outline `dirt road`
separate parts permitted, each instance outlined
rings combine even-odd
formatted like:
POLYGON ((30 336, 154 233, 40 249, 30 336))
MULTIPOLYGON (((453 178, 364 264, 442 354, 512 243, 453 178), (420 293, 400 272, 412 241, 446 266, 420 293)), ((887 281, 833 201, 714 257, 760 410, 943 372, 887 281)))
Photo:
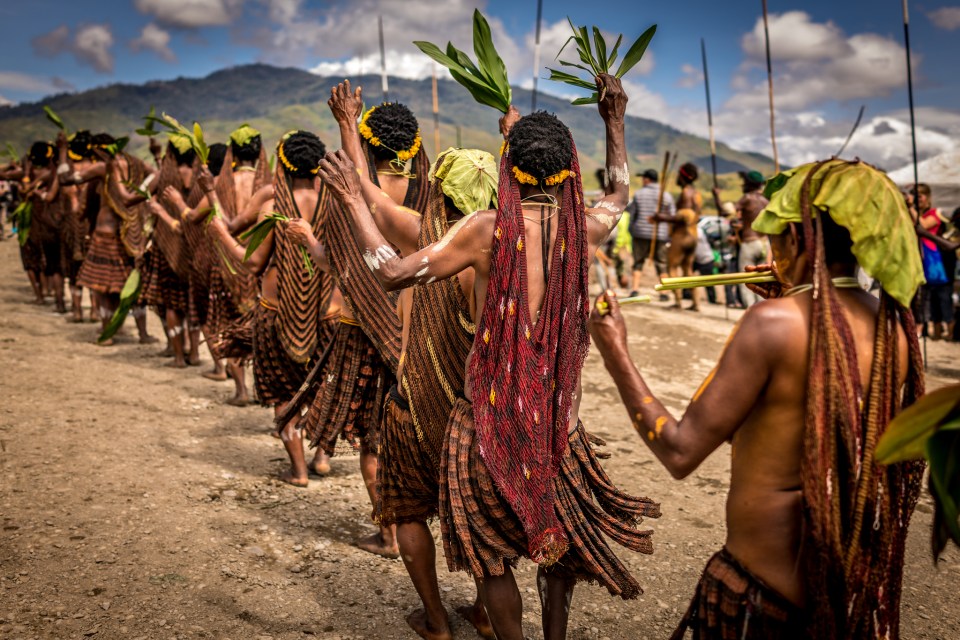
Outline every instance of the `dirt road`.
MULTIPOLYGON (((232 385, 204 380, 197 369, 179 371, 163 368, 155 346, 139 347, 128 334, 113 349, 93 346, 93 325, 70 325, 48 307, 32 306, 14 242, 0 242, 0 377, 3 401, 0 418, 0 638, 187 638, 282 639, 413 638, 402 617, 419 604, 400 561, 384 561, 350 546, 355 537, 373 530, 355 456, 335 457, 331 478, 312 481, 309 490, 293 489, 273 479, 285 466, 281 444, 268 435, 272 414, 261 408, 236 409, 223 404, 232 385)), ((638 601, 617 601, 595 586, 581 586, 574 595, 570 638, 666 638, 683 613, 705 560, 723 544, 729 451, 724 446, 685 482, 672 481, 633 433, 610 380, 593 353, 584 372, 584 422, 609 442, 608 471, 626 490, 662 501, 663 518, 645 523, 656 530, 654 556, 622 554, 646 591, 638 601)), ((629 310, 634 350, 653 388, 678 412, 714 363, 731 324, 715 306, 699 316, 651 307, 629 310)), ((903 638, 960 638, 960 551, 951 547, 938 568, 929 559, 930 502, 925 498, 913 523, 906 573, 903 613, 903 638)), ((931 388, 960 378, 960 345, 930 343, 931 388)), ((440 554, 440 580, 448 610, 473 598, 473 584, 465 574, 448 574, 440 554)), ((526 562, 519 572, 528 637, 539 637, 533 566, 526 562)), ((451 613, 457 638, 477 637, 467 625, 451 613)), ((152 317, 151 332, 160 336, 159 323, 152 317)))

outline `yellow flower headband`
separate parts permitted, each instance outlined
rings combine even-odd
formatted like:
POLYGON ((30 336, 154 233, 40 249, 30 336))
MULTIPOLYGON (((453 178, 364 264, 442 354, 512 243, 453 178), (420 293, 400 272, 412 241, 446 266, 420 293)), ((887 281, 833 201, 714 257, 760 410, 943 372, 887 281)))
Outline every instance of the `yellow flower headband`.
MULTIPOLYGON (((381 140, 375 136, 368 123, 369 118, 378 107, 374 106, 369 109, 363 116, 358 126, 358 130, 361 136, 371 145, 376 147, 383 146, 381 140)), ((422 144, 422 140, 420 130, 418 129, 414 140, 411 146, 405 150, 395 151, 400 162, 405 162, 416 156, 420 149, 422 144)))
MULTIPOLYGON (((284 141, 281 141, 278 146, 277 151, 277 156, 278 158, 286 169, 291 172, 297 172, 298 168, 296 167, 289 161, 284 152, 284 141)), ((309 171, 314 175, 318 174, 319 169, 319 165, 309 171)))
MULTIPOLYGON (((547 177, 543 181, 544 185, 549 186, 554 186, 560 184, 573 174, 568 170, 564 169, 557 173, 547 177)), ((540 182, 534 176, 521 170, 517 167, 513 165, 512 171, 517 180, 522 184, 536 185, 540 182)))

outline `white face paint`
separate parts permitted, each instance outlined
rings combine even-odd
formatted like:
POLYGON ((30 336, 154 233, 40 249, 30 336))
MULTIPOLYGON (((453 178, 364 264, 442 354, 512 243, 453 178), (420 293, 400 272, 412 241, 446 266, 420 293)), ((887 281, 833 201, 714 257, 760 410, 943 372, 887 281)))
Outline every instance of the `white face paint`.
POLYGON ((455 223, 448 231, 446 235, 433 246, 433 251, 442 251, 454 238, 462 229, 468 221, 472 220, 476 214, 476 211, 464 217, 455 223))
POLYGON ((381 245, 372 254, 368 249, 364 252, 363 257, 367 265, 372 271, 377 271, 386 262, 391 259, 396 257, 396 255, 392 249, 386 245, 381 245))
POLYGON ((608 178, 611 182, 620 184, 629 185, 630 180, 628 164, 624 163, 622 167, 607 167, 608 178))

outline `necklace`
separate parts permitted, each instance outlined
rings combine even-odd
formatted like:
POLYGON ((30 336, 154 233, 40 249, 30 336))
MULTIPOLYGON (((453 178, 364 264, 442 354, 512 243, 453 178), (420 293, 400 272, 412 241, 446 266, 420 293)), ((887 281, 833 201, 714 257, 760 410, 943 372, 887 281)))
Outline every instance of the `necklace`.
MULTIPOLYGON (((842 289, 856 289, 861 288, 857 277, 845 276, 834 278, 831 280, 835 288, 842 289)), ((788 297, 799 295, 813 289, 813 284, 804 284, 790 288, 783 296, 788 297)))
POLYGON ((235 169, 235 172, 255 172, 256 168, 254 167, 246 166, 242 166, 235 169))

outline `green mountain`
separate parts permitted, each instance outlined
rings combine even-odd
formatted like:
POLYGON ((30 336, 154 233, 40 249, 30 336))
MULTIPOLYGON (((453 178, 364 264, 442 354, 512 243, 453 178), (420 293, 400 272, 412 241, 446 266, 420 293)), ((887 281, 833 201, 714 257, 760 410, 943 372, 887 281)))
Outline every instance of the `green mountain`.
MULTIPOLYGON (((208 141, 224 140, 230 131, 244 121, 261 130, 266 141, 276 140, 289 129, 312 129, 331 147, 338 146, 338 132, 326 103, 331 87, 342 78, 323 78, 302 70, 257 64, 224 69, 202 79, 180 78, 167 81, 153 81, 140 85, 116 84, 75 94, 58 94, 38 103, 0 107, 0 144, 9 141, 20 151, 37 139, 53 139, 56 130, 44 117, 40 106, 47 104, 74 130, 80 128, 126 135, 143 126, 142 118, 152 106, 185 122, 200 120, 208 141)), ((452 81, 440 81, 439 89, 441 149, 456 145, 481 148, 497 153, 501 143, 497 123, 500 113, 474 102, 466 90, 452 81)), ((648 167, 660 168, 665 150, 679 151, 679 162, 693 161, 707 173, 710 165, 709 142, 650 119, 628 117, 626 126, 628 147, 635 172, 648 167)), ((555 113, 571 128, 581 157, 581 166, 588 184, 604 159, 603 128, 594 106, 574 107, 564 100, 542 94, 538 95, 538 107, 555 113)), ((390 98, 407 104, 421 120, 425 148, 434 156, 431 80, 416 81, 390 78, 390 98)), ((771 171, 772 161, 761 154, 738 152, 720 143, 718 147, 718 170, 722 173, 754 169, 765 173, 771 171)), ((370 75, 352 79, 365 87, 368 105, 381 100, 379 77, 370 75)), ((531 91, 514 88, 514 102, 525 113, 531 103, 531 91)), ((133 133, 130 148, 134 153, 145 153, 147 141, 133 133)))

